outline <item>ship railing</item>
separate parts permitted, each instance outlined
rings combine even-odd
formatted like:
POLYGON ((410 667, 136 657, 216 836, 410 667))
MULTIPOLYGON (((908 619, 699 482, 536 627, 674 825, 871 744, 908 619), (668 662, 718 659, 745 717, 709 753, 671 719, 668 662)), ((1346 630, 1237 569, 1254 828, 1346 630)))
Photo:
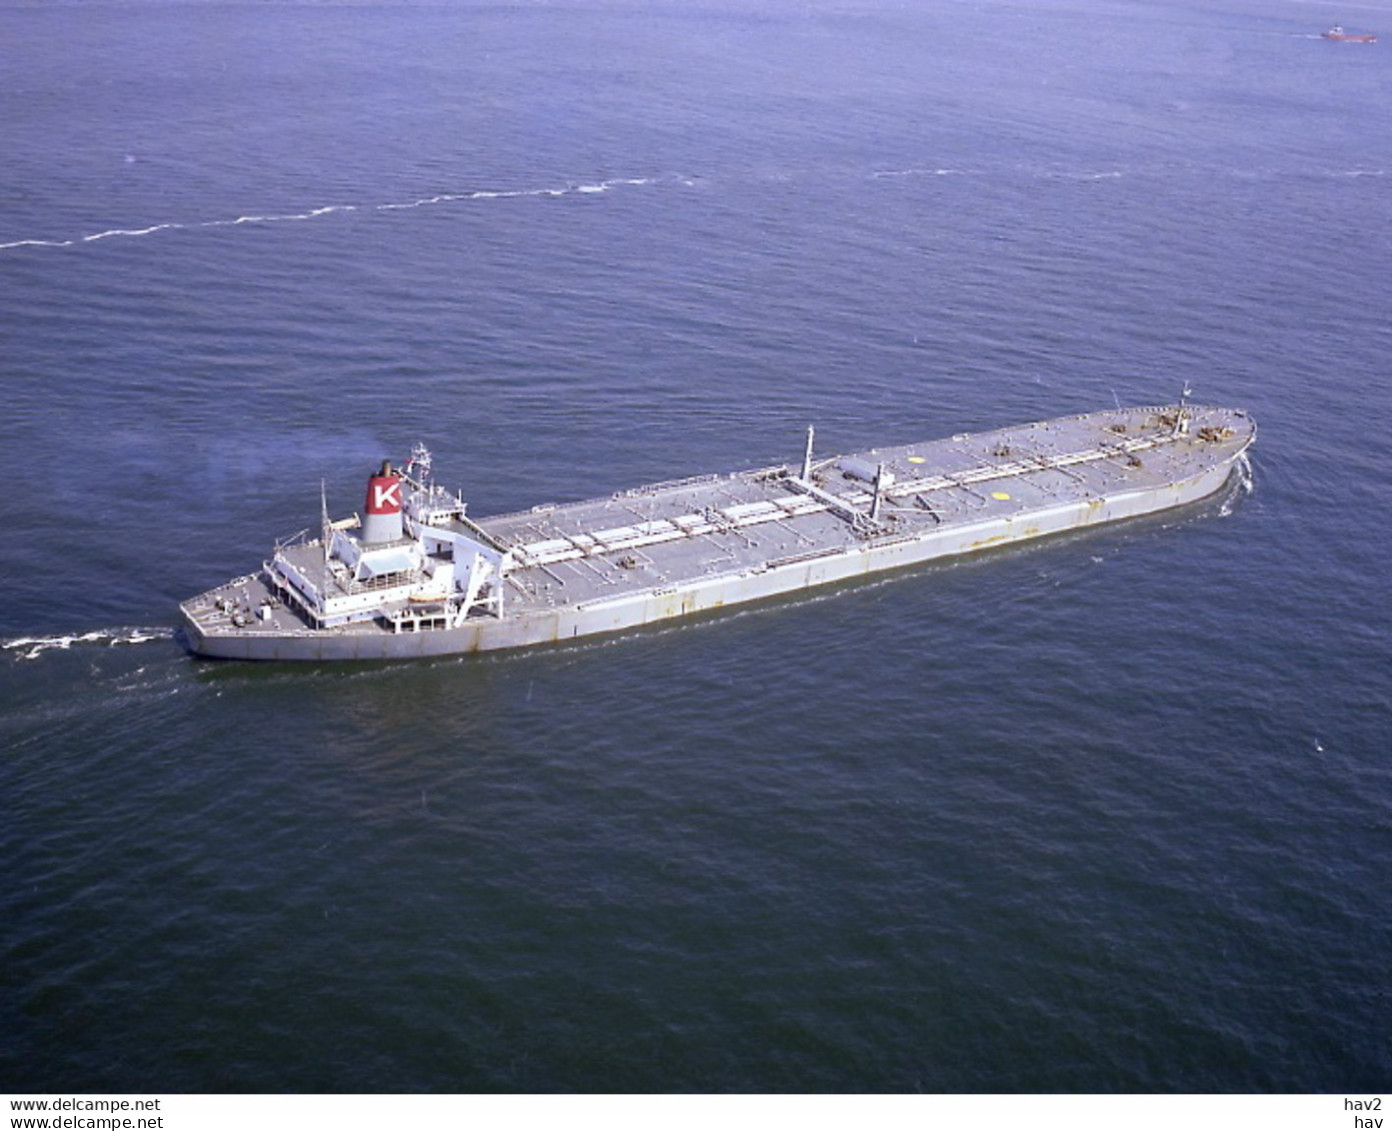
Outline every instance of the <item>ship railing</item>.
POLYGON ((650 484, 614 493, 612 498, 616 500, 627 498, 646 497, 670 491, 684 489, 717 481, 723 477, 718 473, 709 473, 650 484))
POLYGON ((422 570, 399 571, 377 575, 367 579, 357 579, 347 575, 334 577, 335 584, 345 594, 351 596, 421 584, 427 578, 422 570))

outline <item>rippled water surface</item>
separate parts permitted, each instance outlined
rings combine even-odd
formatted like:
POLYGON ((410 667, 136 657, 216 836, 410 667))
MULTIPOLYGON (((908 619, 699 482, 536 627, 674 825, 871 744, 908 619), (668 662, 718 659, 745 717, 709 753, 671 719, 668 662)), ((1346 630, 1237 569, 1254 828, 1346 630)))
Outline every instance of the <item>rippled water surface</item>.
POLYGON ((1385 280, 1392 229, 1389 47, 1325 43, 1318 4, 783 4, 779 5, 0 5, 0 282, 6 495, 0 584, 0 1090, 172 1091, 1350 1091, 1385 1088, 1392 931, 1389 344, 1385 280), (830 452, 1174 397, 1187 380, 1200 400, 1246 407, 1261 424, 1254 483, 1173 515, 579 646, 461 660, 326 668, 196 663, 171 638, 177 601, 258 563, 273 539, 317 522, 321 479, 336 514, 353 510, 371 464, 424 440, 478 515, 605 493, 641 482, 797 459, 807 423, 830 452))

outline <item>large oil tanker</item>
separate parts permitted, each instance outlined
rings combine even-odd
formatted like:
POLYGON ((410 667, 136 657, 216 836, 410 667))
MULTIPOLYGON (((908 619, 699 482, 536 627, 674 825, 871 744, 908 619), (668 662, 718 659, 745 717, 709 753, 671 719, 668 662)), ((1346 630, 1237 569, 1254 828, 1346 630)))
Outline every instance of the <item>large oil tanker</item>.
POLYGON ((196 654, 219 658, 313 661, 400 659, 521 647, 616 631, 1180 506, 1216 493, 1242 468, 1257 429, 1244 411, 1191 405, 1182 398, 1176 405, 1123 408, 823 459, 815 458, 811 428, 800 463, 656 483, 588 501, 540 505, 519 513, 479 519, 468 516, 464 500, 433 482, 430 454, 419 445, 402 468, 385 463, 369 477, 364 515, 331 522, 324 507, 319 537, 278 544, 261 568, 182 603, 186 644, 196 654))

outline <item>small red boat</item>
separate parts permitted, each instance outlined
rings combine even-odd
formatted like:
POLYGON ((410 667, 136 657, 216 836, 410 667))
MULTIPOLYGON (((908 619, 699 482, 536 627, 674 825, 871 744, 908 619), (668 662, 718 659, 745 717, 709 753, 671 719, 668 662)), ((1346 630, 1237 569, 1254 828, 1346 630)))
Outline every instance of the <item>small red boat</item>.
POLYGON ((1356 33, 1348 33, 1338 24, 1321 34, 1323 38, 1336 41, 1347 42, 1370 43, 1376 42, 1377 38, 1376 34, 1356 33))

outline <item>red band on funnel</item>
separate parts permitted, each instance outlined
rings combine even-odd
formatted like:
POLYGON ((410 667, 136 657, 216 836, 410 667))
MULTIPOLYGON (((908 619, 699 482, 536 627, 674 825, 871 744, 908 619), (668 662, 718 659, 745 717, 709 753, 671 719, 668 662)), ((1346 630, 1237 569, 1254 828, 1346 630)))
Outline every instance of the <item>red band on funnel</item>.
POLYGON ((402 506, 401 495, 401 480, 395 476, 372 476, 369 480, 366 503, 367 514, 390 514, 399 512, 402 506))

